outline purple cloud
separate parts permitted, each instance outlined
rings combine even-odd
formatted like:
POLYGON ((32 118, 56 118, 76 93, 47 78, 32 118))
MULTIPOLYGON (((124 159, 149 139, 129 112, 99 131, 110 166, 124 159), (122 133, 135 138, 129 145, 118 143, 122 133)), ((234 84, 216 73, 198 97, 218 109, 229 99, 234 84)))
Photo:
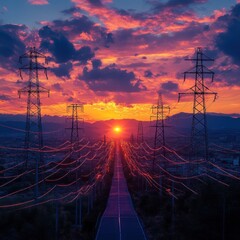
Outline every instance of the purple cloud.
POLYGON ((93 60, 92 64, 93 68, 89 71, 87 67, 85 67, 81 76, 78 76, 88 84, 89 88, 95 91, 99 91, 122 92, 139 92, 147 89, 146 88, 146 87, 142 85, 141 80, 136 80, 135 74, 132 72, 127 72, 129 71, 119 69, 115 66, 109 66, 102 68, 100 68, 101 64, 99 61, 93 60))

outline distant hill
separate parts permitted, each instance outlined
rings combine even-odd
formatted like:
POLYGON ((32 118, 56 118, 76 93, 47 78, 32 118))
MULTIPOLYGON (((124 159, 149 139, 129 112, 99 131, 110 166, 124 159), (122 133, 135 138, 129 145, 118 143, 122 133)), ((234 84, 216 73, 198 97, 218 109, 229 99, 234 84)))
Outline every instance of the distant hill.
MULTIPOLYGON (((240 115, 238 114, 228 114, 208 113, 207 116, 207 122, 208 128, 212 130, 231 129, 240 129, 240 115)), ((170 123, 171 123, 175 126, 179 126, 179 128, 188 128, 191 126, 192 122, 192 114, 186 113, 179 113, 177 114, 172 116, 166 121, 170 123)))
MULTIPOLYGON (((112 130, 114 126, 121 126, 123 129, 123 136, 128 138, 132 134, 136 135, 137 133, 138 121, 133 119, 127 119, 117 120, 111 119, 113 120, 97 121, 93 123, 84 122, 84 131, 86 136, 98 138, 102 138, 105 133, 107 136, 111 135, 112 130)), ((232 130, 233 131, 235 130, 240 131, 240 114, 234 114, 208 113, 207 118, 208 128, 210 132, 219 131, 227 132, 232 130)), ((25 115, 20 115, 0 114, 0 136, 7 135, 23 135, 25 130, 25 115)), ((187 134, 190 132, 192 121, 192 115, 188 113, 179 113, 172 116, 167 119, 166 122, 167 127, 166 132, 167 135, 176 136, 181 136, 181 134, 187 134)), ((43 131, 47 134, 46 132, 52 132, 56 131, 60 136, 64 136, 68 134, 66 128, 70 127, 70 121, 64 117, 54 116, 43 116, 42 120, 43 126, 43 131)), ((146 136, 152 136, 154 130, 151 126, 155 124, 148 121, 143 122, 144 134, 146 136)))

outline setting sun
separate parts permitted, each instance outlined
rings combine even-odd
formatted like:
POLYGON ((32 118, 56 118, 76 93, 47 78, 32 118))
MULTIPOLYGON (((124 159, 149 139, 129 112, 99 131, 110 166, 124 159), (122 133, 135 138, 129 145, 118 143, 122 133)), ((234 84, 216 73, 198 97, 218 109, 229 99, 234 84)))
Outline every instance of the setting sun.
POLYGON ((114 132, 116 133, 120 133, 122 129, 119 127, 114 127, 114 132))

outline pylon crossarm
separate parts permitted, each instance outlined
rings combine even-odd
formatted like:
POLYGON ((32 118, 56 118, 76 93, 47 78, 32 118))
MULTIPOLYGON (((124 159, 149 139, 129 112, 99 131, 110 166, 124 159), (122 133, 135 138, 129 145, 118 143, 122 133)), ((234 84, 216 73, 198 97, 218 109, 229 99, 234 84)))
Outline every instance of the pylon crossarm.
POLYGON ((156 116, 150 116, 150 122, 153 121, 157 120, 156 119, 156 116))
POLYGON ((178 96, 178 102, 180 102, 181 96, 184 95, 193 95, 192 91, 191 93, 184 92, 186 93, 179 93, 178 96))
MULTIPOLYGON (((41 150, 43 146, 42 126, 41 117, 41 112, 40 93, 47 92, 49 97, 49 91, 45 88, 40 86, 39 78, 38 74, 38 70, 44 70, 45 74, 47 70, 44 66, 37 62, 39 58, 45 58, 45 62, 46 60, 45 56, 37 52, 35 48, 32 48, 29 50, 19 58, 19 62, 21 63, 21 67, 19 69, 21 79, 23 80, 22 71, 29 73, 27 84, 27 86, 19 90, 18 94, 20 98, 22 93, 27 93, 27 109, 26 118, 25 149, 29 150, 34 147, 35 148, 41 150)), ((35 198, 39 197, 38 196, 39 190, 39 163, 44 163, 43 155, 40 151, 39 154, 35 154, 30 151, 26 151, 25 164, 27 168, 28 162, 32 163, 35 159, 35 164, 36 168, 35 173, 35 198)))
MULTIPOLYGON (((202 52, 202 49, 200 49, 201 55, 201 57, 202 61, 213 61, 211 62, 215 61, 215 60, 209 57, 202 52), (203 55, 205 58, 202 57, 203 55)), ((197 58, 187 58, 183 60, 188 61, 193 61, 194 62, 200 60, 197 58)))
POLYGON ((84 108, 82 104, 73 104, 68 106, 67 105, 67 110, 73 107, 74 106, 76 108, 80 108, 81 112, 84 112, 84 108))
MULTIPOLYGON (((200 59, 194 58, 190 59, 188 58, 183 60, 188 61, 194 61, 192 62, 197 61, 200 59)), ((210 58, 208 59, 204 59, 203 57, 202 61, 213 61, 215 60, 210 58)), ((202 55, 206 56, 207 55, 202 54, 202 55)))
POLYGON ((152 109, 152 113, 154 114, 154 110, 157 108, 153 105, 151 109, 152 109))
POLYGON ((23 55, 19 57, 19 63, 22 64, 22 60, 24 59, 28 59, 29 57, 28 53, 27 53, 23 54, 23 55))
POLYGON ((186 59, 186 60, 195 62, 195 66, 189 70, 184 73, 184 82, 188 74, 192 74, 193 79, 194 78, 195 82, 194 86, 190 88, 191 92, 189 93, 179 93, 178 98, 179 102, 182 95, 194 95, 193 110, 191 139, 192 149, 192 157, 197 156, 206 159, 208 158, 208 139, 207 132, 206 109, 206 104, 205 100, 206 100, 204 96, 209 95, 214 95, 214 102, 218 94, 216 92, 212 92, 205 84, 205 77, 207 78, 211 77, 212 82, 214 78, 214 72, 202 64, 205 61, 215 61, 202 53, 202 48, 197 48, 195 57, 191 59, 186 59), (202 144, 194 144, 197 142, 202 144))
POLYGON ((204 84, 203 85, 203 86, 203 87, 209 91, 211 93, 216 93, 212 91, 204 84))
POLYGON ((47 89, 43 87, 40 87, 39 85, 38 89, 34 89, 36 86, 35 87, 30 89, 28 86, 26 87, 25 87, 19 90, 18 91, 19 98, 20 98, 22 93, 30 93, 28 92, 35 93, 48 93, 48 98, 50 95, 50 91, 47 89))
POLYGON ((48 93, 48 97, 50 95, 50 91, 46 88, 41 86, 39 86, 39 90, 37 90, 41 93, 48 93))
MULTIPOLYGON (((196 71, 190 71, 184 72, 185 76, 186 79, 186 75, 189 74, 197 74, 199 73, 195 70, 196 71)), ((212 73, 209 69, 209 71, 202 71, 198 74, 202 74, 200 75, 205 74, 213 74, 213 71, 212 73)))
POLYGON ((196 66, 192 67, 188 70, 183 73, 185 75, 187 75, 189 73, 196 73, 196 67, 194 67, 196 66))
POLYGON ((170 110, 170 107, 168 106, 163 106, 163 110, 164 109, 170 110))
POLYGON ((204 95, 214 95, 214 97, 213 101, 214 103, 217 98, 217 95, 219 95, 215 92, 204 92, 204 95))
POLYGON ((162 111, 165 113, 167 109, 169 114, 170 110, 170 107, 166 106, 163 106, 162 108, 158 106, 154 107, 156 108, 152 108, 152 114, 157 115, 159 113, 160 115, 160 111, 164 110, 162 111))
POLYGON ((35 47, 32 47, 34 48, 29 48, 31 49, 27 50, 27 52, 20 56, 19 59, 32 57, 32 56, 34 57, 46 59, 46 56, 38 51, 37 51, 35 47))
POLYGON ((38 63, 39 64, 33 64, 33 66, 31 67, 29 67, 29 64, 27 64, 19 68, 21 70, 29 70, 33 69, 34 71, 34 69, 41 70, 46 70, 47 68, 42 65, 38 63))

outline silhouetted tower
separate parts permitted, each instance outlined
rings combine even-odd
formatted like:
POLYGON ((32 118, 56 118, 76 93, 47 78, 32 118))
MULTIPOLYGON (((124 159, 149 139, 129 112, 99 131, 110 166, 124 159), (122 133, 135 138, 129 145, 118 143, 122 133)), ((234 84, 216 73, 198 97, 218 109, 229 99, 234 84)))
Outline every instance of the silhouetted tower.
MULTIPOLYGON (((84 127, 80 126, 80 120, 82 120, 82 118, 80 118, 78 114, 78 110, 81 110, 79 111, 83 112, 83 104, 72 104, 67 107, 69 109, 71 109, 71 127, 67 129, 69 129, 71 130, 71 134, 70 139, 72 146, 72 158, 76 158, 77 159, 73 159, 76 161, 75 168, 78 168, 79 164, 80 164, 79 155, 74 153, 74 150, 78 148, 79 140, 79 130, 82 130, 83 128, 84 127)), ((82 212, 82 210, 81 197, 79 198, 77 198, 75 202, 75 225, 77 226, 81 226, 82 212)), ((80 169, 76 169, 75 172, 76 183, 75 186, 76 192, 79 190, 80 186, 79 176, 80 174, 80 169)))
POLYGON ((143 135, 143 125, 142 121, 139 121, 138 124, 137 141, 138 144, 143 143, 144 140, 143 135))
MULTIPOLYGON (((161 153, 162 152, 164 156, 166 155, 166 151, 165 146, 166 148, 165 135, 165 127, 166 110, 169 114, 170 108, 169 106, 165 106, 164 107, 161 93, 159 93, 158 96, 158 100, 157 105, 153 105, 152 108, 152 113, 155 115, 151 116, 151 120, 154 119, 155 121, 155 125, 153 126, 151 126, 155 128, 154 144, 154 148, 156 149, 162 147, 161 153)), ((154 152, 153 165, 153 170, 154 172, 155 164, 155 157, 156 151, 154 152)))
MULTIPOLYGON (((36 170, 35 179, 36 177, 36 183, 38 183, 39 164, 43 163, 43 156, 41 151, 32 153, 31 150, 33 148, 41 150, 43 146, 42 126, 41 117, 41 110, 40 93, 48 93, 49 96, 49 90, 45 89, 46 88, 40 86, 39 79, 39 72, 43 70, 47 79, 47 69, 39 62, 47 63, 44 55, 37 51, 35 47, 33 47, 24 54, 20 56, 19 61, 23 66, 19 68, 20 72, 20 76, 23 80, 22 74, 22 70, 28 74, 28 81, 27 86, 23 88, 18 91, 19 97, 20 98, 22 93, 27 93, 27 106, 26 121, 25 144, 26 154, 25 158, 26 166, 27 167, 30 159, 35 160, 36 170)), ((39 196, 38 195, 38 184, 36 184, 35 189, 35 197, 39 196)))
POLYGON ((181 95, 193 95, 194 99, 193 108, 193 113, 191 135, 191 158, 202 158, 206 160, 210 159, 209 158, 208 147, 208 134, 207 130, 206 109, 206 105, 205 101, 206 95, 214 95, 214 102, 218 93, 214 92, 211 92, 209 88, 205 84, 205 76, 209 76, 212 82, 214 77, 214 72, 209 69, 205 66, 204 66, 203 62, 208 61, 215 61, 204 54, 203 55, 202 48, 196 48, 196 57, 191 59, 184 59, 186 60, 195 62, 195 66, 188 71, 184 72, 184 81, 186 80, 186 76, 190 74, 194 76, 195 82, 194 86, 190 88, 191 93, 179 93, 179 102, 181 95))
POLYGON ((83 111, 83 105, 81 104, 72 104, 67 107, 69 110, 71 107, 71 127, 67 129, 69 129, 71 130, 71 134, 70 139, 71 143, 74 144, 78 142, 79 140, 79 130, 83 130, 83 128, 84 127, 80 126, 80 120, 82 120, 82 118, 79 118, 78 112, 79 108, 82 113, 83 111))

